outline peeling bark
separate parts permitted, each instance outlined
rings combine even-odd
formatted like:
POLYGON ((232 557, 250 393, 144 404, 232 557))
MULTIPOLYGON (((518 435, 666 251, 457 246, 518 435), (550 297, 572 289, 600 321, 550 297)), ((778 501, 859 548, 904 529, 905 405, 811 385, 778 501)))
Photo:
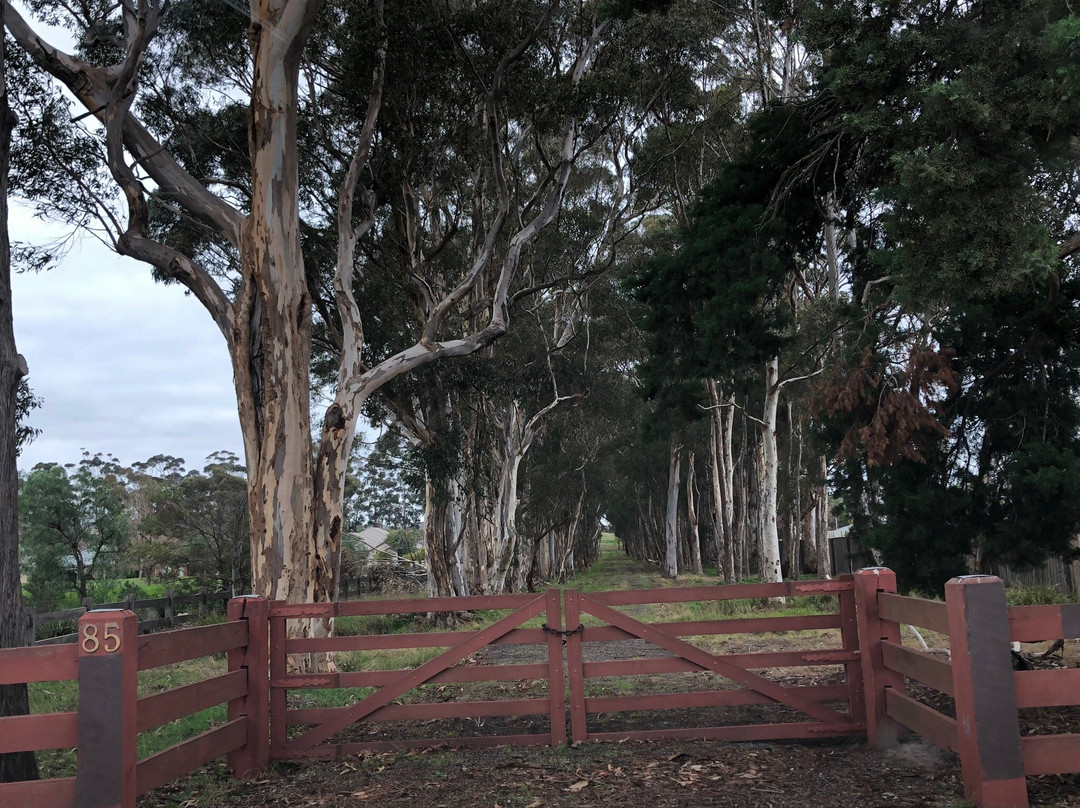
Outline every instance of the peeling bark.
POLYGON ((678 569, 677 546, 678 542, 677 527, 678 501, 682 446, 673 440, 670 453, 669 474, 665 527, 665 544, 666 550, 663 573, 667 577, 675 580, 678 576, 678 569))
POLYGON ((761 442, 759 455, 760 515, 761 573, 765 582, 778 582, 782 580, 779 538, 777 526, 777 472, 778 468, 776 423, 780 388, 778 377, 779 359, 774 357, 766 365, 765 402, 760 427, 761 442))

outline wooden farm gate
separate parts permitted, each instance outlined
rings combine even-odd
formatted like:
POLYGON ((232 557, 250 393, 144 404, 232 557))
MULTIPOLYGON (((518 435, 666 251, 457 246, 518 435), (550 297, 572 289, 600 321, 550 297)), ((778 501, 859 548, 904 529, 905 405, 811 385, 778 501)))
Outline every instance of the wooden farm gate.
MULTIPOLYGON (((865 709, 859 663, 857 626, 852 577, 835 580, 587 593, 566 591, 566 619, 570 626, 600 620, 602 625, 583 625, 579 633, 568 635, 567 652, 572 741, 678 738, 700 738, 735 741, 829 737, 865 733, 865 709), (718 605, 733 600, 836 595, 838 608, 833 613, 791 616, 747 617, 652 623, 640 622, 631 615, 642 604, 699 604, 699 612, 725 613, 718 605), (839 628, 839 647, 746 653, 715 654, 684 638, 839 628), (677 724, 691 715, 685 712, 667 718, 662 729, 651 716, 646 730, 629 723, 625 728, 590 731, 589 715, 650 711, 700 711, 706 708, 738 708, 754 705, 779 705, 793 709, 782 711, 789 721, 730 721, 739 717, 738 710, 710 712, 706 715, 725 719, 721 725, 685 727, 677 724), (653 682, 659 674, 718 674, 714 677, 692 677, 697 684, 710 678, 717 687, 683 692, 642 694, 634 688, 633 694, 588 696, 587 682, 608 677, 646 677, 653 682), (830 684, 793 684, 791 678, 782 683, 755 670, 836 665, 830 684), (606 659, 595 653, 582 653, 592 644, 631 641, 640 648, 627 659, 606 659), (640 657, 651 648, 667 653, 662 656, 640 657), (614 607, 628 607, 629 614, 614 607)), ((758 711, 763 717, 778 711, 758 711)))
POLYGON ((562 641, 556 628, 561 618, 560 592, 556 589, 540 594, 343 602, 313 605, 273 603, 270 609, 270 713, 272 758, 333 757, 360 752, 429 747, 440 745, 471 746, 562 744, 566 736, 562 641), (480 610, 513 610, 481 630, 341 636, 290 639, 288 625, 289 620, 475 611, 480 610), (361 740, 342 734, 355 725, 395 722, 431 722, 443 719, 483 719, 524 716, 548 716, 548 730, 538 733, 440 737, 402 737, 361 740), (443 652, 416 667, 387 670, 340 671, 328 674, 290 673, 290 657, 294 667, 311 653, 445 648, 443 652), (517 682, 547 680, 545 697, 399 704, 394 702, 421 685, 447 683, 517 682), (545 660, 528 664, 462 665, 480 650, 492 644, 537 645, 545 660), (348 706, 289 709, 287 691, 322 691, 329 688, 374 688, 370 695, 362 693, 348 706), (522 628, 529 621, 547 620, 542 626, 522 628))
POLYGON ((337 757, 362 751, 449 746, 560 744, 566 741, 566 714, 569 707, 573 741, 674 737, 743 740, 832 737, 866 732, 852 576, 836 580, 590 593, 550 590, 544 594, 410 600, 358 601, 312 605, 270 604, 271 758, 337 757), (482 630, 298 638, 289 638, 289 620, 488 610, 513 610, 482 630), (835 596, 837 610, 824 614, 644 623, 615 607, 649 604, 715 604, 732 600, 835 596), (589 731, 588 716, 604 713, 680 710, 782 704, 787 720, 658 729, 589 731), (715 654, 686 640, 691 637, 807 630, 839 629, 838 647, 761 653, 715 654), (325 674, 291 672, 313 653, 445 648, 415 668, 343 671, 325 674), (585 682, 618 676, 633 685, 639 675, 713 673, 714 689, 688 692, 590 696, 585 682), (518 683, 530 698, 396 702, 418 687, 437 683, 518 683), (415 737, 415 723, 406 735, 395 731, 371 738, 387 722, 434 722, 444 719, 472 719, 478 723, 497 717, 513 719, 485 734, 452 732, 439 737, 415 737), (824 684, 780 683, 755 669, 834 665, 834 680, 824 684), (345 688, 373 689, 335 699, 346 706, 288 705, 288 691, 311 692, 345 688), (503 664, 476 664, 475 655, 490 645, 532 647, 533 656, 503 664), (629 659, 598 659, 607 643, 633 643, 629 659), (535 724, 547 718, 543 731, 520 732, 522 723, 535 724), (541 681, 546 685, 542 699, 535 691, 541 681), (569 678, 569 704, 564 681, 569 678))

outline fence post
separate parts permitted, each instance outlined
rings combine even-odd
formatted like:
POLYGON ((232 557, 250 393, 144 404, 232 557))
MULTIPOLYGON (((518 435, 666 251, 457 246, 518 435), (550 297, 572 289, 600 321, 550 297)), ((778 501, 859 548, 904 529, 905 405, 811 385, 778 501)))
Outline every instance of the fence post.
POLYGON ((566 705, 563 660, 563 638, 567 635, 560 633, 563 628, 562 609, 562 595, 559 589, 552 587, 546 590, 546 628, 551 630, 547 636, 548 676, 549 690, 549 715, 552 746, 560 746, 566 743, 566 705))
POLYGON ((79 705, 77 724, 78 755, 75 808, 135 808, 137 795, 136 767, 137 757, 137 716, 138 624, 134 612, 116 609, 88 612, 79 619, 77 637, 79 705))
POLYGON ((208 604, 206 587, 200 587, 198 592, 199 598, 198 602, 199 606, 198 612, 200 618, 206 618, 208 611, 208 604))
POLYGON ((168 622, 168 627, 171 629, 175 627, 175 614, 174 591, 171 589, 166 590, 166 603, 164 607, 163 616, 168 622))
POLYGON ((250 777, 263 772, 269 765, 269 605, 264 597, 249 595, 232 598, 227 604, 228 621, 246 620, 248 627, 248 639, 246 647, 230 650, 228 656, 229 671, 246 671, 247 682, 246 695, 228 702, 228 718, 231 722, 245 716, 247 720, 246 745, 228 754, 228 764, 235 776, 250 777))
POLYGON ((900 627, 898 623, 882 619, 879 613, 878 597, 881 592, 896 593, 896 573, 884 567, 861 568, 854 574, 860 657, 865 701, 868 743, 875 749, 884 749, 897 745, 901 726, 887 715, 886 691, 891 688, 901 693, 905 690, 903 676, 885 667, 882 652, 882 640, 900 644, 900 627))
POLYGON ((574 632, 567 635, 567 675, 570 699, 571 735, 572 745, 587 741, 587 715, 585 707, 585 684, 583 674, 583 665, 581 633, 576 630, 581 626, 580 601, 580 592, 575 589, 564 590, 564 610, 565 630, 574 632))
MULTIPOLYGON (((855 597, 855 588, 853 575, 849 573, 837 575, 836 580, 851 583, 851 588, 838 592, 838 608, 841 624, 840 628, 843 648, 849 652, 854 652, 857 656, 859 649, 858 614, 855 597)), ((848 692, 848 703, 850 720, 856 722, 864 720, 866 712, 863 677, 858 656, 845 664, 845 676, 848 692)))
POLYGON ((959 747, 965 794, 981 808, 1028 808, 1028 799, 1023 764, 1006 602, 1003 582, 995 576, 970 575, 952 579, 945 585, 959 747))

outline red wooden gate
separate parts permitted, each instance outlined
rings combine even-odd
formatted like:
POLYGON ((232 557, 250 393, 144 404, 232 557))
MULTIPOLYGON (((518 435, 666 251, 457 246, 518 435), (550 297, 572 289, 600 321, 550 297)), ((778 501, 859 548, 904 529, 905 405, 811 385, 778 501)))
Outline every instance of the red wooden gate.
POLYGON ((542 594, 347 602, 314 605, 274 603, 270 608, 271 680, 271 754, 272 758, 333 757, 369 750, 379 751, 440 745, 469 746, 560 744, 565 740, 565 705, 562 645, 558 633, 562 614, 558 589, 542 594), (514 610, 482 630, 288 639, 287 621, 291 619, 495 610, 514 610), (549 731, 542 733, 489 735, 477 737, 398 738, 367 741, 349 739, 347 732, 356 723, 488 717, 549 715, 549 731), (443 653, 413 669, 343 672, 328 674, 288 674, 287 656, 313 653, 408 648, 447 648, 443 653), (548 698, 396 704, 397 700, 419 686, 432 683, 499 682, 547 679, 548 698), (345 707, 288 710, 287 691, 299 689, 354 688, 374 688, 374 692, 345 707), (539 644, 547 650, 545 663, 505 665, 462 665, 476 652, 490 644, 539 644), (543 614, 547 620, 544 628, 521 628, 524 623, 543 614), (304 727, 290 736, 289 727, 304 727))
POLYGON ((674 738, 708 738, 726 740, 754 740, 840 736, 865 732, 865 712, 859 663, 857 629, 852 578, 846 575, 840 580, 590 593, 565 592, 567 625, 577 627, 583 614, 602 619, 604 626, 584 626, 579 633, 569 634, 568 653, 572 741, 674 738), (838 609, 834 614, 743 618, 646 624, 612 607, 644 604, 701 602, 803 595, 837 595, 838 609), (595 714, 768 704, 777 704, 792 708, 813 720, 692 727, 589 732, 587 716, 595 714), (840 628, 842 648, 824 650, 716 655, 686 641, 682 637, 769 632, 840 628), (694 672, 712 672, 743 687, 690 692, 587 697, 586 679, 694 672), (843 665, 845 682, 836 684, 800 686, 783 685, 754 672, 754 668, 843 665), (669 653, 670 657, 588 661, 583 658, 583 644, 638 639, 669 653), (845 712, 839 712, 829 704, 846 702, 845 712))
POLYGON ((271 758, 337 757, 362 751, 429 747, 435 745, 469 746, 561 744, 566 741, 566 698, 563 651, 565 644, 572 741, 689 737, 741 740, 825 737, 864 733, 866 728, 852 578, 848 575, 838 580, 589 593, 549 589, 545 594, 305 604, 270 604, 270 666, 271 758), (493 609, 513 610, 482 630, 288 639, 287 620, 493 609), (642 622, 615 607, 814 595, 837 596, 839 606, 834 613, 651 623, 642 622), (802 715, 793 721, 789 710, 765 721, 665 728, 589 731, 589 715, 741 706, 782 705, 802 715), (310 674, 288 672, 288 656, 327 652, 370 651, 411 648, 445 648, 440 654, 414 668, 310 674), (839 648, 717 655, 687 641, 686 637, 839 628, 839 648), (370 740, 356 737, 379 723, 546 715, 547 731, 522 733, 520 725, 493 734, 459 733, 434 737, 393 736, 370 740), (547 697, 396 703, 419 686, 443 683, 517 682, 547 680, 547 697), (589 679, 704 672, 723 677, 720 687, 692 692, 589 695, 585 690, 589 679), (287 692, 331 688, 374 688, 345 706, 288 708, 287 692), (834 665, 844 673, 842 681, 804 685, 776 682, 755 669, 834 665), (474 655, 488 645, 540 646, 545 661, 509 664, 477 664, 474 655), (582 649, 625 640, 637 641, 637 654, 628 659, 586 658, 582 649), (522 627, 543 614, 547 622, 541 627, 522 627), (641 654, 650 647, 667 656, 641 654))

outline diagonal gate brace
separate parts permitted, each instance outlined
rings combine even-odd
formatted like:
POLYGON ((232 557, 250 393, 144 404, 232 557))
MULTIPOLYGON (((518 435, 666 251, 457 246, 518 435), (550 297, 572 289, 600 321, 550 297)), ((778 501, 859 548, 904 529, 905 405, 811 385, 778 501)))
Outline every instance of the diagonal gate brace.
POLYGON ((605 620, 610 624, 704 668, 741 684, 779 703, 796 709, 828 724, 848 723, 850 719, 826 705, 796 693, 790 688, 785 688, 753 672, 724 661, 719 657, 645 623, 640 622, 581 594, 582 610, 605 620))
POLYGON ((480 631, 473 634, 439 656, 408 672, 386 685, 370 696, 343 710, 332 718, 289 741, 285 748, 291 752, 301 752, 326 740, 352 724, 363 719, 408 691, 424 683, 544 611, 546 604, 546 595, 540 595, 516 611, 480 631))

